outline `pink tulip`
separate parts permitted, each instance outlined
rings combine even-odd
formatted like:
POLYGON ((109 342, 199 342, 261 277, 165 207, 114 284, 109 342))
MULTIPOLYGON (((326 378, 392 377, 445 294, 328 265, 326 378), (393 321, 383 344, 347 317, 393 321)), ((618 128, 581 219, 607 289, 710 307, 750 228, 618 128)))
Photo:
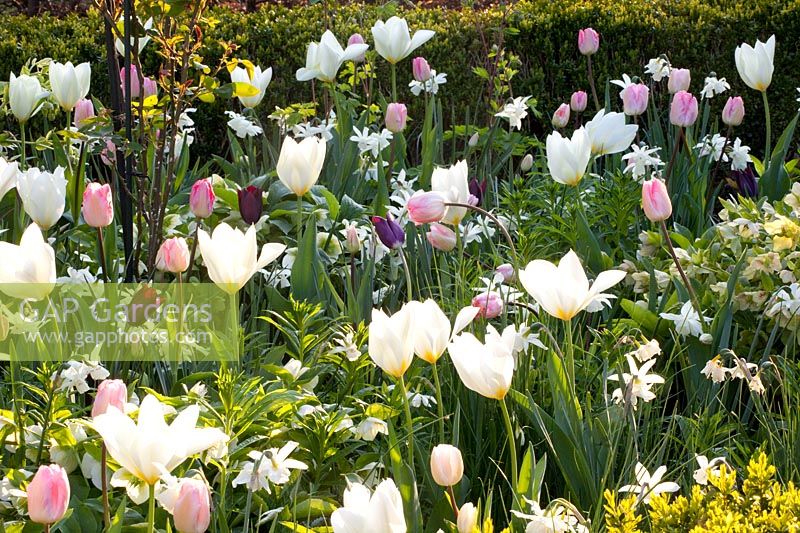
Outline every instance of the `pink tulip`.
POLYGON ((431 78, 431 70, 429 65, 427 61, 422 57, 415 57, 412 62, 412 70, 414 79, 419 82, 425 82, 431 78))
POLYGON ((497 317, 502 313, 504 305, 501 295, 493 291, 485 292, 479 294, 472 299, 471 305, 480 308, 478 316, 489 319, 497 317))
POLYGON ((361 245, 356 225, 351 223, 352 224, 348 225, 345 231, 345 246, 346 250, 352 254, 360 253, 361 245))
POLYGON ((629 116, 637 116, 646 112, 648 104, 649 94, 649 88, 641 83, 630 85, 623 90, 621 94, 623 102, 623 109, 625 114, 629 116))
POLYGON ((726 125, 733 126, 737 126, 741 125, 745 114, 745 110, 743 100, 739 95, 735 97, 729 97, 722 112, 722 120, 726 125))
POLYGON ((588 101, 588 94, 584 91, 577 91, 572 94, 570 100, 570 106, 572 110, 579 113, 584 111, 586 109, 588 101))
POLYGON ((178 495, 173 508, 173 518, 176 530, 180 533, 203 533, 208 529, 210 522, 210 495, 206 483, 198 479, 188 478, 181 481, 178 495))
POLYGON ((687 69, 671 69, 669 73, 668 87, 669 93, 674 94, 683 91, 688 91, 691 79, 690 71, 687 69))
MULTIPOLYGON (((358 33, 354 33, 349 37, 348 42, 348 46, 355 44, 365 44, 365 41, 362 35, 358 33)), ((352 60, 359 63, 365 61, 365 52, 357 56, 352 60)))
POLYGON ((111 189, 109 185, 93 182, 88 184, 84 192, 83 197, 82 211, 84 219, 89 226, 99 228, 108 226, 113 220, 114 213, 111 189))
MULTIPOLYGON (((138 70, 136 65, 131 65, 130 68, 131 75, 130 84, 132 99, 138 99, 141 91, 138 70)), ((126 95, 126 82, 127 74, 124 66, 120 71, 120 86, 124 98, 126 95)))
POLYGON ((551 122, 554 128, 559 129, 564 127, 568 124, 570 116, 570 107, 567 103, 562 103, 557 109, 554 113, 552 117, 551 122))
POLYGON ((385 119, 386 127, 390 132, 395 133, 401 132, 405 129, 407 120, 407 109, 405 105, 401 103, 389 103, 387 106, 385 119))
POLYGON ((510 264, 505 263, 501 265, 496 268, 495 273, 501 275, 504 283, 514 282, 516 276, 514 267, 510 264))
POLYGON ((106 413, 109 407, 114 407, 123 413, 128 397, 128 392, 124 382, 117 379, 106 379, 98 385, 91 412, 92 418, 106 413))
POLYGON ((193 214, 198 218, 207 218, 212 214, 216 197, 210 179, 200 179, 194 183, 191 189, 189 201, 190 208, 193 214))
POLYGON ((91 100, 84 98, 77 102, 74 111, 74 124, 76 128, 81 128, 88 119, 95 117, 95 111, 91 100))
POLYGON ((189 265, 190 257, 190 252, 186 240, 182 237, 174 237, 163 241, 157 253, 156 262, 156 267, 158 270, 165 271, 177 274, 186 271, 189 265))
POLYGON ((36 523, 50 525, 60 520, 66 513, 70 497, 70 487, 66 471, 60 465, 41 465, 27 488, 27 499, 28 513, 31 520, 36 523))
POLYGON ((679 91, 673 96, 673 100, 671 105, 670 118, 671 123, 676 126, 685 127, 691 126, 696 121, 698 114, 698 103, 696 97, 685 91, 679 91))
POLYGON ((446 252, 452 251, 455 247, 457 238, 455 232, 446 226, 438 223, 434 223, 430 225, 430 230, 426 233, 426 237, 432 247, 438 250, 446 252))
POLYGON ((105 143, 105 147, 101 150, 100 155, 101 160, 105 165, 109 166, 113 166, 116 161, 116 145, 108 138, 105 143))
POLYGON ((444 215, 446 209, 444 196, 440 193, 435 191, 427 192, 417 191, 407 202, 406 207, 410 219, 417 225, 436 222, 440 221, 444 215))
POLYGON ((671 200, 664 182, 657 178, 653 178, 644 182, 642 188, 642 207, 648 219, 653 222, 658 222, 666 220, 671 216, 672 212, 671 200))
POLYGON ((581 54, 586 55, 593 55, 598 51, 600 42, 600 35, 593 28, 579 29, 578 36, 578 47, 581 54))
POLYGON ((147 98, 151 96, 157 95, 158 89, 157 83, 153 78, 145 77, 143 80, 143 98, 147 98))

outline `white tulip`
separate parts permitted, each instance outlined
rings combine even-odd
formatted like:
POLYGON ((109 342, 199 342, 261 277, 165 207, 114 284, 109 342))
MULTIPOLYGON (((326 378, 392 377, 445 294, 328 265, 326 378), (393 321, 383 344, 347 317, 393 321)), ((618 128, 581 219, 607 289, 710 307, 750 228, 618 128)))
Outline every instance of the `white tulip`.
POLYGON ((19 174, 19 166, 17 162, 9 162, 4 158, 0 157, 0 201, 2 201, 3 197, 12 189, 16 187, 17 182, 17 178, 19 174))
POLYGON ((53 61, 49 67, 49 76, 52 93, 59 104, 65 111, 72 111, 75 107, 78 101, 86 97, 89 91, 91 78, 91 68, 89 63, 87 62, 75 66, 70 62, 63 64, 53 61))
POLYGON ((32 298, 39 301, 44 298, 51 292, 56 280, 56 273, 55 254, 53 249, 44 239, 40 229, 36 224, 31 224, 23 234, 19 245, 0 241, 0 255, 3 259, 0 263, 0 291, 13 298, 32 298))
POLYGON ((307 137, 298 143, 292 138, 287 136, 283 142, 276 169, 280 181, 297 196, 302 196, 309 191, 319 178, 325 160, 326 150, 326 141, 316 136, 307 137))
POLYGON ((331 516, 331 523, 334 533, 406 533, 406 527, 402 497, 393 480, 387 479, 379 483, 372 495, 366 486, 358 483, 351 484, 344 492, 343 506, 333 512, 331 516))
POLYGON ((12 113, 20 123, 25 123, 34 115, 38 112, 41 107, 42 100, 50 94, 42 89, 39 79, 35 77, 23 74, 18 77, 12 72, 10 75, 9 88, 9 103, 12 113))
POLYGON ((226 292, 234 294, 243 287, 252 276, 283 253, 286 247, 284 244, 272 243, 265 244, 261 250, 260 256, 257 257, 258 250, 255 227, 251 226, 245 233, 233 228, 225 223, 220 223, 214 230, 211 236, 201 228, 198 234, 198 244, 201 255, 207 268, 210 279, 226 292))
POLYGON ((325 82, 333 82, 336 78, 339 69, 345 61, 354 60, 363 54, 368 48, 368 44, 352 44, 342 48, 332 31, 328 30, 322 36, 320 42, 312 42, 308 44, 306 59, 306 66, 296 70, 296 77, 298 81, 308 81, 315 78, 325 82))
POLYGON ((600 273, 591 287, 577 254, 571 250, 559 261, 558 266, 546 260, 535 260, 529 263, 525 269, 519 272, 519 279, 525 289, 548 314, 559 319, 567 321, 583 310, 596 311, 600 309, 605 301, 613 296, 602 292, 618 283, 627 275, 621 270, 609 270, 600 273))
POLYGON ((375 49, 384 59, 393 64, 399 62, 428 41, 434 36, 435 32, 430 30, 417 30, 412 38, 407 23, 405 19, 394 16, 385 21, 378 20, 373 26, 371 31, 375 42, 375 49))
POLYGON ((63 214, 65 206, 67 180, 64 176, 65 169, 59 166, 52 173, 33 167, 18 175, 17 184, 17 189, 25 211, 30 217, 41 229, 46 230, 56 224, 63 214))
POLYGON ((554 180, 560 183, 573 186, 578 184, 586 172, 591 155, 591 146, 587 133, 583 127, 573 132, 572 138, 562 137, 560 133, 555 131, 548 135, 546 142, 546 151, 548 168, 551 176, 554 180))
POLYGON ((248 70, 241 67, 237 67, 230 73, 231 81, 235 83, 246 83, 258 89, 259 93, 253 96, 238 96, 239 101, 246 107, 253 108, 259 105, 265 95, 265 92, 272 79, 272 68, 270 67, 263 71, 259 65, 253 68, 253 75, 250 77, 248 70))
POLYGON ((625 151, 632 143, 638 130, 638 125, 625 123, 625 114, 616 112, 607 113, 601 109, 590 122, 585 125, 590 140, 592 154, 603 155, 619 153, 625 151))
POLYGON ((494 335, 485 337, 487 342, 483 343, 470 333, 463 333, 453 338, 448 347, 448 351, 460 378, 464 385, 471 390, 491 399, 503 400, 511 385, 515 363, 511 349, 499 337, 494 335))
MULTIPOLYGON (((469 176, 467 162, 462 160, 448 168, 438 168, 434 169, 431 179, 431 189, 441 193, 445 196, 446 202, 468 204, 470 195, 468 180, 469 176)), ((448 207, 441 221, 456 226, 461 222, 467 212, 467 207, 448 207)))
POLYGON ((381 310, 373 309, 371 322, 369 326, 369 344, 368 349, 369 355, 375 364, 388 374, 398 379, 402 377, 413 361, 414 355, 414 317, 410 311, 411 307, 405 305, 400 310, 390 317, 381 310))
POLYGON ((452 328, 449 320, 434 300, 429 299, 423 302, 409 302, 409 309, 414 319, 414 350, 416 355, 428 363, 435 364, 444 352, 453 336, 461 332, 466 326, 470 324, 480 311, 480 307, 470 306, 464 307, 459 313, 452 328))
POLYGON ((735 63, 740 76, 746 85, 755 90, 763 92, 767 90, 771 82, 774 68, 775 36, 773 34, 765 43, 757 40, 754 47, 744 43, 735 49, 735 63))
MULTIPOLYGON (((131 49, 133 54, 134 43, 138 42, 138 54, 141 55, 143 50, 150 40, 149 36, 144 35, 139 37, 137 41, 135 37, 130 37, 131 49)), ((125 52, 124 48, 124 44, 122 40, 116 37, 115 42, 115 50, 120 56, 124 56, 125 52)), ((148 30, 152 29, 154 22, 151 16, 143 25, 144 30, 148 30)), ((137 22, 139 22, 138 17, 137 18, 137 22)))

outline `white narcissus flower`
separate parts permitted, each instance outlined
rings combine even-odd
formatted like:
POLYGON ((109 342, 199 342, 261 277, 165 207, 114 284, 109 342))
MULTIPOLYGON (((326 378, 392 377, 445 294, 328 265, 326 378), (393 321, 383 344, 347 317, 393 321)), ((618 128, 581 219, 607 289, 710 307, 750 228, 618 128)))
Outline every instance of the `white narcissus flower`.
POLYGON ((737 137, 734 142, 730 150, 731 170, 743 170, 747 168, 748 164, 751 160, 749 153, 750 151, 750 147, 742 144, 741 139, 737 137))
POLYGON ((638 130, 638 125, 625 123, 625 113, 611 112, 607 113, 601 109, 585 127, 590 141, 592 154, 605 155, 622 152, 630 146, 634 139, 638 130))
POLYGON ((253 225, 244 233, 223 222, 216 227, 210 236, 207 232, 201 229, 198 234, 198 246, 204 262, 207 268, 210 279, 222 289, 230 294, 234 294, 243 287, 254 274, 281 255, 285 249, 285 245, 277 243, 268 243, 263 246, 259 256, 255 229, 253 225))
POLYGON ((720 471, 720 465, 727 464, 724 457, 718 457, 710 460, 704 455, 696 455, 695 457, 698 464, 698 469, 693 472, 693 477, 696 483, 704 486, 708 484, 710 474, 711 475, 719 475, 720 471))
POLYGON ((628 163, 623 172, 631 174, 634 179, 641 182, 651 166, 655 172, 664 164, 656 153, 661 149, 657 147, 650 148, 646 145, 639 146, 634 143, 631 147, 632 151, 624 155, 622 159, 628 163))
POLYGON ((89 91, 91 78, 91 68, 89 63, 85 62, 75 66, 70 62, 63 64, 54 61, 49 64, 49 76, 52 93, 59 104, 65 111, 72 111, 79 100, 85 98, 89 91))
POLYGON ((709 99, 730 89, 730 85, 725 78, 718 78, 712 75, 713 76, 706 77, 704 81, 704 86, 701 92, 701 97, 704 98, 709 99))
POLYGON ((645 68, 645 73, 651 75, 654 82, 660 82, 664 77, 668 77, 671 69, 671 66, 669 62, 663 55, 659 57, 650 59, 645 68))
POLYGON ((655 374, 648 374, 649 370, 655 365, 657 359, 651 359, 643 364, 641 367, 637 367, 634 357, 629 354, 626 357, 628 364, 630 373, 623 373, 621 376, 617 374, 608 376, 607 380, 622 382, 621 387, 612 392, 612 397, 617 401, 630 405, 635 409, 639 399, 645 402, 649 402, 657 397, 651 390, 652 385, 664 383, 664 378, 655 374))
POLYGON ((706 317, 701 317, 698 312, 694 308, 691 301, 687 301, 682 306, 678 314, 670 313, 661 313, 660 317, 664 319, 672 321, 676 332, 683 337, 690 336, 700 337, 703 332, 703 324, 712 320, 706 317))
MULTIPOLYGON (((455 203, 468 204, 470 195, 469 188, 469 172, 466 160, 462 160, 447 168, 435 168, 431 177, 431 189, 444 195, 446 202, 455 203)), ((463 219, 467 212, 467 207, 462 207, 452 206, 447 208, 440 222, 457 226, 463 219)))
POLYGON ((42 100, 50 94, 42 89, 39 79, 33 76, 22 74, 17 77, 11 71, 8 91, 9 105, 12 113, 19 122, 24 124, 27 121, 40 110, 42 100))
POLYGON ((410 311, 414 319, 414 346, 415 354, 428 363, 435 364, 444 352, 453 336, 461 332, 478 314, 481 308, 470 306, 464 307, 458 314, 452 328, 449 320, 434 300, 429 299, 423 302, 409 302, 410 311))
POLYGON ((645 503, 649 503, 651 497, 659 494, 666 493, 676 492, 680 489, 679 485, 673 482, 662 482, 663 475, 666 473, 666 466, 660 466, 651 474, 642 464, 637 462, 635 469, 636 485, 626 485, 619 489, 619 492, 631 492, 639 495, 641 501, 645 503))
POLYGON ((487 336, 485 344, 481 342, 473 335, 469 333, 463 333, 454 337, 448 347, 448 351, 461 380, 466 387, 488 398, 499 400, 503 400, 511 385, 515 363, 512 351, 507 344, 498 336, 487 336))
POLYGON ((558 266, 546 260, 535 260, 529 263, 525 269, 519 272, 520 281, 525 289, 548 314, 565 321, 570 319, 597 301, 614 297, 602 292, 622 281, 626 274, 621 270, 610 270, 601 272, 591 286, 579 259, 576 253, 571 250, 559 261, 558 266))
POLYGON ((388 374, 398 379, 402 377, 413 361, 414 355, 414 318, 410 310, 410 306, 407 304, 390 317, 379 309, 372 309, 372 318, 369 328, 369 344, 368 349, 369 355, 375 364, 388 374))
POLYGON ((358 483, 351 484, 344 492, 343 506, 333 512, 331 516, 331 523, 334 533, 406 533, 406 527, 402 497, 393 480, 387 479, 379 483, 372 494, 366 486, 358 483))
POLYGON ((522 120, 527 117, 528 101, 532 96, 526 96, 524 97, 518 97, 513 99, 512 102, 506 103, 503 109, 499 112, 495 114, 496 117, 505 118, 509 121, 509 127, 512 129, 521 129, 522 125, 522 120))
POLYGON ((757 40, 754 47, 744 43, 735 49, 735 63, 740 76, 746 85, 755 90, 765 92, 771 83, 774 67, 775 37, 773 34, 765 43, 757 40))
POLYGON ((378 20, 373 26, 371 31, 375 42, 375 49, 384 59, 393 64, 399 62, 428 41, 435 35, 434 31, 424 29, 416 31, 412 37, 405 19, 393 16, 385 22, 378 20))
POLYGON ((44 239, 40 228, 35 224, 31 224, 23 234, 19 245, 0 241, 0 255, 3 259, 0 263, 0 291, 11 297, 18 298, 33 298, 37 300, 43 299, 51 292, 56 281, 56 273, 55 254, 53 249, 44 239))
POLYGON ((327 142, 318 137, 307 137, 298 143, 292 137, 286 136, 283 142, 276 169, 279 178, 283 184, 298 196, 302 196, 309 191, 319 178, 325 159, 327 142))
POLYGON ((263 452, 252 450, 247 455, 252 460, 247 462, 231 484, 235 487, 243 483, 252 493, 262 488, 270 492, 269 484, 282 485, 289 481, 291 474, 291 470, 305 470, 309 467, 303 462, 288 457, 300 445, 296 442, 290 441, 280 448, 271 448, 263 452))
POLYGON ((4 158, 0 156, 0 201, 2 201, 3 197, 11 190, 16 187, 19 173, 19 166, 18 162, 9 162, 4 158))
POLYGON ((585 129, 582 127, 574 131, 571 138, 562 137, 560 133, 555 131, 548 135, 546 142, 546 150, 548 169, 552 178, 556 181, 565 185, 573 186, 578 184, 586 172, 591 155, 591 145, 585 129))
POLYGON ((261 134, 263 131, 261 127, 254 123, 248 118, 232 111, 227 111, 224 113, 230 117, 230 119, 227 124, 235 133, 240 138, 253 137, 261 134))
POLYGON ((352 60, 362 55, 368 48, 367 44, 360 43, 348 45, 346 49, 342 47, 333 33, 328 29, 322 36, 320 42, 312 42, 308 45, 306 57, 306 66, 299 68, 296 72, 297 81, 307 81, 315 79, 325 82, 334 82, 339 69, 345 61, 352 60))
POLYGON ((262 71, 261 66, 255 66, 253 69, 252 77, 247 69, 242 67, 236 67, 230 74, 232 83, 244 83, 252 86, 259 91, 257 94, 252 96, 238 96, 239 101, 246 107, 253 108, 259 105, 265 95, 265 92, 272 79, 272 68, 270 67, 262 71))
POLYGON ((720 383, 725 381, 729 369, 723 366, 722 363, 721 356, 718 355, 709 360, 701 371, 701 372, 707 379, 711 379, 715 383, 720 383))
POLYGON ((356 437, 365 441, 374 441, 378 434, 388 435, 388 424, 384 421, 375 417, 368 417, 363 420, 355 427, 352 430, 356 437))

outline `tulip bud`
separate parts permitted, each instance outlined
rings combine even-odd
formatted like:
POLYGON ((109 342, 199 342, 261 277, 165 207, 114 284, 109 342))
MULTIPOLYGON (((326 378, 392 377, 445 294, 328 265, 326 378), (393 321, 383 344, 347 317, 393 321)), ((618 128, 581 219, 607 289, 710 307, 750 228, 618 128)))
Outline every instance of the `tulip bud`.
POLYGON ((211 179, 200 179, 194 183, 191 189, 189 201, 189 205, 192 212, 197 218, 207 218, 212 214, 216 197, 212 185, 211 179))
POLYGON ((653 222, 658 222, 666 220, 671 216, 672 212, 671 200, 664 182, 657 178, 653 178, 644 182, 642 188, 642 207, 648 219, 653 222))
POLYGON ((179 533, 203 533, 208 529, 210 522, 210 494, 206 483, 198 479, 188 478, 181 481, 179 492, 172 511, 175 528, 179 533))
POLYGON ((474 148, 478 144, 480 136, 476 131, 469 139, 468 142, 468 146, 472 148, 474 148))
POLYGON ((66 471, 60 465, 41 465, 27 488, 27 499, 28 513, 31 520, 36 523, 50 525, 60 520, 66 513, 70 497, 70 486, 66 471))
POLYGON ((731 176, 735 181, 740 194, 745 197, 756 198, 758 197, 758 182, 751 166, 747 166, 744 170, 738 170, 732 171, 731 176))
POLYGON ((673 100, 671 105, 670 118, 671 123, 676 126, 685 127, 691 126, 696 120, 698 115, 698 103, 696 97, 685 91, 680 91, 673 96, 673 100))
POLYGON ((669 71, 668 89, 671 95, 683 91, 688 91, 691 79, 690 72, 688 69, 680 69, 674 68, 669 71))
POLYGON ((258 187, 250 185, 244 189, 240 189, 238 193, 239 209, 242 220, 248 224, 255 224, 261 217, 263 211, 262 196, 262 190, 258 187))
POLYGON ((351 224, 346 227, 345 233, 345 249, 352 254, 356 254, 360 252, 361 248, 361 243, 358 235, 357 228, 355 224, 351 224))
POLYGON ((478 509, 470 502, 466 502, 460 509, 458 513, 457 524, 458 533, 473 533, 478 526, 478 509))
POLYGON ((116 379, 105 379, 98 386, 91 412, 92 418, 96 417, 107 412, 110 405, 116 408, 121 412, 124 412, 124 407, 128 399, 128 391, 123 381, 116 379))
POLYGON ((156 262, 156 268, 161 271, 165 271, 177 274, 187 270, 190 262, 190 252, 186 240, 182 237, 174 237, 163 241, 157 253, 156 262))
MULTIPOLYGON (((349 37, 348 42, 348 46, 365 44, 365 41, 362 35, 358 33, 354 33, 349 37)), ((359 63, 365 61, 365 52, 363 52, 357 56, 353 58, 353 61, 359 63)))
POLYGON ((474 178, 469 181, 468 188, 470 195, 476 199, 476 201, 473 205, 479 206, 482 204, 486 191, 488 184, 487 180, 485 178, 479 182, 477 178, 474 178))
POLYGON ((439 444, 432 449, 430 463, 432 476, 435 482, 441 486, 448 487, 453 486, 459 483, 463 476, 464 467, 461 453, 459 449, 449 444, 439 444))
POLYGON ((6 340, 8 336, 10 328, 10 325, 8 320, 4 314, 0 313, 0 343, 6 340))
POLYGON ((385 119, 386 127, 391 133, 399 133, 405 130, 407 118, 407 109, 405 105, 401 103, 391 103, 387 106, 385 119))
POLYGON ((572 94, 570 100, 570 106, 572 110, 579 113, 584 111, 586 109, 588 101, 588 94, 584 91, 577 91, 572 94))
POLYGON ((509 283, 514 281, 516 277, 514 267, 510 264, 506 264, 499 265, 495 272, 503 277, 503 283, 509 283))
POLYGON ((451 251, 455 248, 457 239, 454 231, 446 226, 438 223, 431 224, 429 231, 426 234, 426 238, 433 248, 442 251, 447 252, 451 251))
POLYGON ((401 247, 404 243, 405 239, 405 235, 404 231, 400 225, 392 219, 391 215, 387 214, 386 218, 378 216, 373 216, 372 221, 376 232, 381 242, 388 248, 393 249, 401 247))
POLYGON ((578 36, 578 47, 581 54, 589 56, 594 54, 598 51, 600 42, 600 35, 593 28, 579 29, 578 36))
MULTIPOLYGON (((130 65, 130 72, 131 74, 130 79, 131 99, 135 99, 139 98, 141 91, 138 70, 136 65, 130 65)), ((127 73, 124 67, 120 71, 120 86, 123 97, 127 98, 126 95, 126 85, 127 73)))
POLYGON ((431 77, 432 73, 429 65, 427 61, 422 57, 415 57, 412 62, 412 70, 414 79, 419 82, 423 82, 428 81, 431 77))
POLYGON ((480 308, 478 315, 484 318, 491 319, 497 317, 502 313, 504 304, 501 295, 493 291, 487 291, 479 294, 472 299, 471 305, 480 308))
POLYGON ((74 111, 74 126, 78 129, 85 125, 85 122, 89 119, 95 117, 95 111, 91 100, 84 98, 77 102, 74 111))
POLYGON ((631 116, 637 116, 646 112, 649 98, 649 88, 641 83, 630 85, 623 90, 621 94, 623 102, 623 110, 626 115, 631 116))
POLYGON ((83 195, 83 200, 82 211, 84 219, 89 226, 97 228, 101 228, 110 225, 113 220, 113 201, 110 186, 107 184, 101 184, 95 182, 88 184, 83 195))
POLYGON ((532 154, 528 153, 523 158, 520 163, 520 172, 528 172, 532 168, 534 160, 532 154))
POLYGON ((739 95, 735 97, 729 97, 722 112, 722 119, 723 123, 729 126, 737 126, 741 125, 745 114, 745 110, 743 100, 739 95))
POLYGON ((407 202, 406 207, 410 219, 417 225, 428 223, 437 222, 441 220, 446 210, 445 199, 441 193, 433 191, 429 192, 425 192, 417 191, 407 202))
POLYGON ((101 150, 100 155, 101 160, 105 165, 109 166, 113 166, 116 161, 116 146, 109 138, 105 142, 105 147, 101 150))
POLYGON ((156 81, 152 78, 146 77, 143 80, 143 98, 148 98, 148 97, 157 95, 157 89, 158 89, 156 81))
POLYGON ((568 104, 562 103, 557 109, 554 113, 551 119, 551 122, 554 128, 559 129, 564 127, 568 124, 570 116, 570 108, 568 104))

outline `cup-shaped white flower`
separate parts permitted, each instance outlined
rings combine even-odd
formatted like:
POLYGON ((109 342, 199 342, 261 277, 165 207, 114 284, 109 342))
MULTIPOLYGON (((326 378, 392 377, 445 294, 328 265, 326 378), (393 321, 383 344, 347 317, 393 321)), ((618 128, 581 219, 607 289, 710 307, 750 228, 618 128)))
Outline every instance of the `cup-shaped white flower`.
POLYGON ((198 233, 198 244, 202 258, 207 268, 210 279, 226 292, 234 294, 243 287, 254 274, 281 255, 285 249, 285 245, 277 243, 268 243, 263 246, 259 256, 255 227, 251 226, 245 233, 238 229, 231 228, 227 223, 220 223, 213 231, 211 235, 201 229, 198 233))
MULTIPOLYGON (((445 198, 446 202, 468 204, 470 195, 468 182, 469 178, 469 173, 466 160, 462 160, 447 168, 438 168, 434 169, 431 179, 431 187, 433 191, 440 192, 445 198)), ((467 212, 467 207, 448 207, 442 217, 441 222, 457 226, 462 220, 467 212)))
POLYGON ((13 72, 10 74, 9 89, 9 103, 12 113, 20 123, 25 123, 34 115, 38 112, 41 107, 42 100, 50 94, 42 89, 39 79, 35 77, 22 74, 17 77, 13 72))
POLYGON ((572 139, 564 137, 557 131, 552 132, 546 139, 546 150, 548 169, 552 178, 556 181, 563 184, 573 186, 578 184, 586 172, 591 155, 591 145, 587 134, 583 127, 573 132, 572 139))
POLYGON ((19 166, 18 162, 10 162, 0 156, 0 201, 2 201, 3 197, 11 190, 16 187, 18 174, 19 174, 19 166))
POLYGON ((31 224, 23 234, 19 245, 0 241, 0 290, 9 296, 17 298, 32 298, 38 300, 42 299, 50 293, 56 280, 56 273, 55 254, 53 249, 44 239, 40 229, 36 224, 31 224))
POLYGON ((765 43, 757 40, 754 47, 744 43, 735 49, 735 62, 739 75, 746 85, 755 90, 763 92, 767 90, 771 82, 774 68, 775 36, 773 34, 765 43))
POLYGON ((308 44, 306 59, 306 66, 296 70, 296 77, 298 81, 308 81, 315 78, 325 82, 333 82, 336 78, 339 69, 345 61, 354 60, 362 55, 368 48, 368 44, 358 43, 350 44, 344 49, 340 44, 332 32, 328 29, 322 36, 320 42, 312 42, 308 44))
POLYGON ((584 309, 613 296, 602 293, 603 291, 619 283, 626 275, 623 270, 609 270, 600 273, 594 283, 590 286, 587 276, 576 253, 571 250, 559 261, 558 266, 546 260, 535 260, 529 263, 525 269, 519 272, 519 279, 525 289, 548 314, 559 319, 568 321, 584 309))
POLYGON ((254 66, 252 78, 247 69, 241 67, 237 67, 229 74, 233 83, 245 83, 253 86, 259 91, 258 94, 251 96, 238 96, 239 101, 246 107, 253 108, 259 105, 265 94, 265 92, 271 81, 273 72, 271 67, 262 71, 261 66, 254 66))
POLYGON ((393 480, 387 479, 379 483, 372 495, 366 486, 356 483, 351 485, 344 491, 343 506, 333 512, 331 516, 331 523, 334 533, 362 533, 368 531, 372 533, 404 533, 406 529, 403 507, 402 497, 393 480))
POLYGON ((430 299, 423 302, 411 302, 407 305, 414 319, 414 350, 416 355, 428 363, 435 364, 447 348, 448 344, 452 338, 463 330, 475 317, 480 312, 480 308, 471 305, 463 308, 456 317, 455 324, 451 327, 450 321, 434 300, 430 299))
POLYGON ((41 229, 46 230, 56 224, 63 214, 65 206, 67 180, 64 176, 64 167, 57 167, 54 172, 43 171, 36 167, 32 167, 17 176, 17 189, 25 211, 30 217, 41 229))
MULTIPOLYGON (((135 46, 138 50, 138 54, 141 55, 143 50, 150 41, 150 37, 146 35, 139 35, 138 39, 133 35, 129 38, 132 52, 135 46)), ((125 55, 124 43, 121 39, 117 38, 115 40, 115 51, 121 56, 125 55)), ((142 26, 145 31, 153 29, 154 21, 151 16, 142 26)), ((137 17, 136 23, 141 23, 140 19, 137 17)))
POLYGON ((406 305, 390 317, 379 309, 373 309, 371 321, 369 328, 369 344, 368 349, 369 355, 375 364, 388 374, 398 379, 402 378, 414 359, 414 318, 411 312, 412 306, 406 305))
POLYGON ((371 31, 375 42, 375 49, 384 59, 393 64, 400 61, 409 55, 416 49, 424 44, 434 36, 435 32, 430 30, 418 30, 412 37, 405 19, 393 16, 385 22, 378 20, 373 26, 371 31))
POLYGON ((49 76, 52 93, 59 104, 65 111, 72 111, 79 100, 85 98, 89 91, 91 78, 91 68, 88 62, 82 63, 76 66, 69 62, 65 64, 53 61, 49 67, 49 76))
POLYGON ((325 160, 326 150, 326 141, 316 136, 307 137, 299 143, 287 135, 283 142, 276 169, 279 178, 283 184, 298 196, 304 196, 318 180, 325 160))
POLYGON ((487 336, 486 343, 482 343, 473 335, 469 333, 463 333, 454 337, 448 347, 448 351, 461 380, 466 387, 488 398, 499 400, 503 400, 511 385, 515 363, 511 349, 496 336, 487 336))
POLYGON ((632 143, 638 130, 638 125, 625 123, 625 114, 617 112, 606 113, 605 110, 601 110, 585 126, 590 141, 592 154, 603 155, 618 153, 625 151, 632 143))

